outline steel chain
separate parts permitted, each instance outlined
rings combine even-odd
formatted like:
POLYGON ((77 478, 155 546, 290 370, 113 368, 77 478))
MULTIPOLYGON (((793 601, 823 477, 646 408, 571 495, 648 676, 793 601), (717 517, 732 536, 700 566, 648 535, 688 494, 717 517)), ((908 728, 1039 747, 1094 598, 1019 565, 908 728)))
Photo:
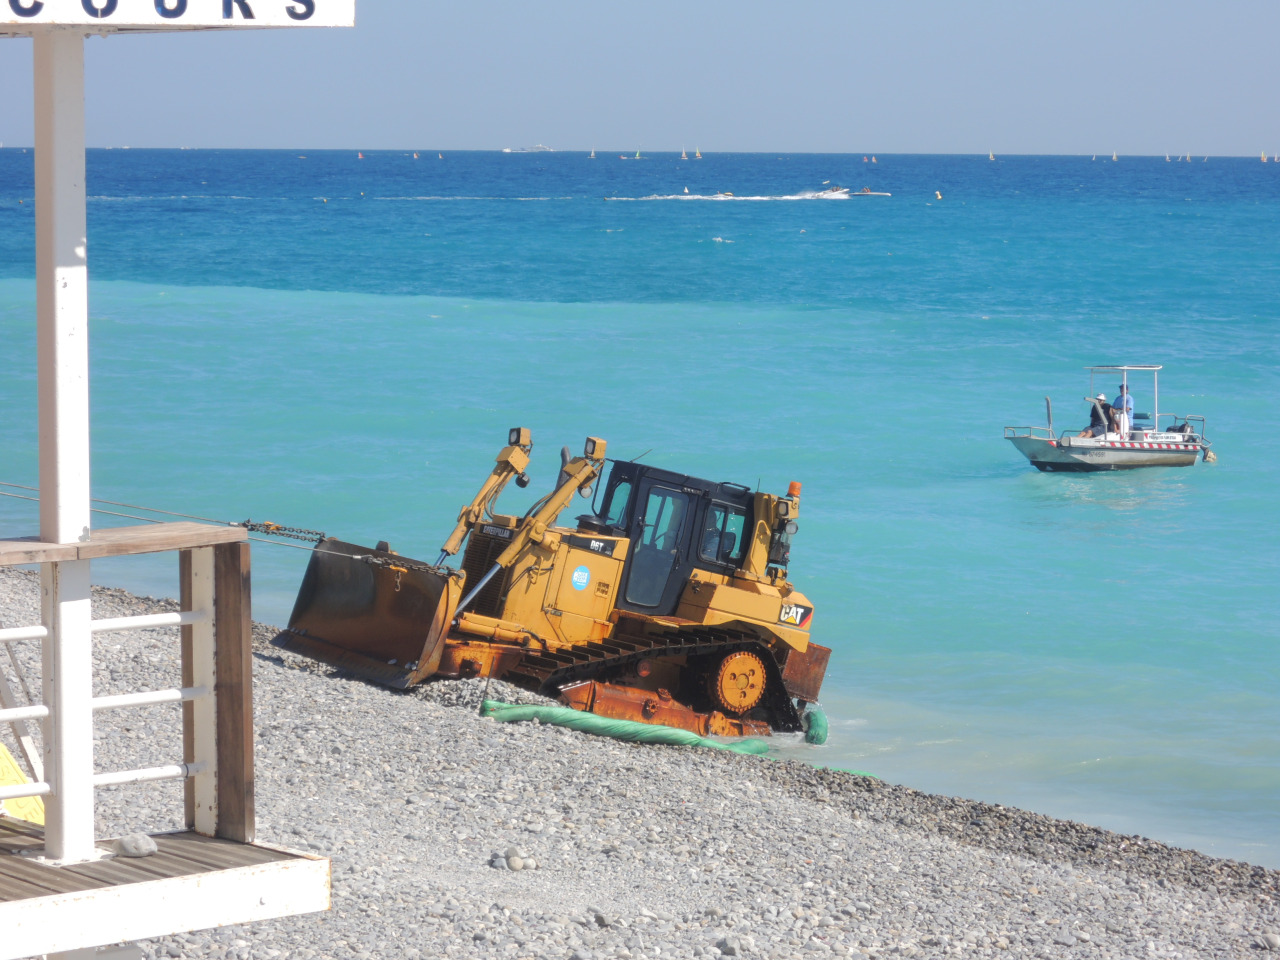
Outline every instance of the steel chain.
POLYGON ((251 532, 256 532, 305 541, 318 543, 325 538, 325 534, 320 531, 285 526, 271 522, 257 522, 249 520, 230 525, 242 527, 251 532))

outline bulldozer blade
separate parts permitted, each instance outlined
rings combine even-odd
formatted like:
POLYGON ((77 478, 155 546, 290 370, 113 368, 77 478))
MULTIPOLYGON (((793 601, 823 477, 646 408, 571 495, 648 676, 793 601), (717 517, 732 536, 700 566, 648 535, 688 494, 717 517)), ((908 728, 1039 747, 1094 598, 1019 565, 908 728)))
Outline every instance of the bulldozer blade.
POLYGON ((438 669, 450 623, 461 592, 457 575, 389 552, 325 538, 316 546, 309 563, 287 628, 273 639, 273 644, 390 687, 405 689, 431 676, 438 669))

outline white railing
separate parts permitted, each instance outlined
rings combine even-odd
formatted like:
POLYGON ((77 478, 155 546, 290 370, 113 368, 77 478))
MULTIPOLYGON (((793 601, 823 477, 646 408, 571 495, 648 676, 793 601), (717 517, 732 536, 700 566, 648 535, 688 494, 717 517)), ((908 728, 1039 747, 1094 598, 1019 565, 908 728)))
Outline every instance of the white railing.
POLYGON ((1055 438, 1051 427, 1027 425, 1029 426, 1004 426, 1004 436, 1008 438, 1025 436, 1040 439, 1051 440, 1055 438))
POLYGON ((0 800, 46 796, 46 834, 50 859, 69 862, 87 858, 92 848, 92 790, 101 787, 175 779, 187 781, 185 804, 188 826, 201 834, 253 841, 251 709, 248 598, 248 546, 241 533, 195 524, 167 524, 146 528, 119 528, 94 533, 88 543, 74 545, 0 541, 0 563, 41 562, 45 624, 0 630, 0 641, 41 640, 46 703, 16 704, 12 696, 0 714, 0 724, 43 723, 43 765, 32 748, 29 760, 35 782, 0 788, 0 800), (147 552, 180 551, 181 612, 79 620, 80 637, 162 627, 181 628, 181 687, 91 696, 87 646, 68 657, 65 637, 78 625, 51 615, 49 598, 57 589, 57 570, 72 548, 78 560, 147 552), (176 703, 183 711, 183 756, 180 761, 126 770, 99 772, 93 770, 93 715, 104 711, 147 707, 176 703), (67 696, 66 671, 75 673, 77 697, 67 696))
MULTIPOLYGON (((156 628, 205 626, 198 653, 194 648, 192 654, 212 657, 213 598, 211 588, 203 598, 207 605, 202 608, 169 613, 139 615, 91 620, 89 627, 92 635, 156 628)), ((172 703, 192 703, 212 697, 212 688, 210 684, 93 697, 90 703, 91 713, 172 703)), ((189 779, 213 769, 209 757, 194 760, 130 770, 89 773, 93 788, 170 779, 189 779)), ((0 800, 45 796, 52 792, 51 784, 37 775, 33 783, 0 788, 0 800)), ((0 710, 0 722, 47 720, 54 714, 46 704, 32 704, 25 707, 0 710)), ((212 547, 193 551, 192 571, 195 582, 212 582, 212 547)), ((48 639, 50 631, 43 625, 0 630, 0 641, 48 639)))

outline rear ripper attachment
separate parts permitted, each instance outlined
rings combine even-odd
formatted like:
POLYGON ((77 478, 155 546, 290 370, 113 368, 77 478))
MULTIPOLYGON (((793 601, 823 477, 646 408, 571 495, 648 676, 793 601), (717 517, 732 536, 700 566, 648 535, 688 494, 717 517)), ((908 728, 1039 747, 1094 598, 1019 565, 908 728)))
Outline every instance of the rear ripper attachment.
POLYGON ((385 542, 372 549, 332 539, 321 540, 312 555, 287 629, 273 640, 278 646, 400 689, 434 677, 493 676, 606 717, 668 725, 701 734, 731 736, 800 730, 803 705, 817 701, 831 650, 808 639, 814 606, 787 581, 791 539, 797 530, 801 484, 792 482, 785 497, 762 493, 738 484, 712 482, 635 463, 606 460, 606 441, 588 437, 583 455, 572 459, 565 447, 555 488, 520 517, 495 512, 496 501, 510 480, 527 487, 532 443, 528 429, 516 428, 477 495, 461 511, 435 565, 399 556, 385 542), (591 498, 592 510, 567 527, 556 523, 576 494, 591 498), (460 567, 445 565, 462 550, 460 567))

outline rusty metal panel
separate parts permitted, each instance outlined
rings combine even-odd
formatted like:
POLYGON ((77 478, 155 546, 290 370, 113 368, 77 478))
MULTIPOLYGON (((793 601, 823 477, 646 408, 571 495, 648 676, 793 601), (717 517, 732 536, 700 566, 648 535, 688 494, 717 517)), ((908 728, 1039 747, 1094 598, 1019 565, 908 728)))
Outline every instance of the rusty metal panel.
POLYGON ((799 652, 794 649, 788 650, 782 674, 784 685, 790 696, 808 702, 817 702, 831 653, 829 648, 810 642, 805 652, 799 652))
POLYGON ((326 538, 313 552, 287 629, 273 640, 276 645, 392 687, 406 688, 434 673, 443 651, 444 637, 458 599, 458 580, 425 565, 391 553, 326 538))
POLYGON ((674 699, 666 690, 653 691, 619 684, 584 681, 561 688, 561 700, 575 709, 604 717, 677 728, 705 736, 711 735, 732 737, 748 735, 767 736, 771 732, 768 724, 726 716, 718 711, 700 713, 674 699))

